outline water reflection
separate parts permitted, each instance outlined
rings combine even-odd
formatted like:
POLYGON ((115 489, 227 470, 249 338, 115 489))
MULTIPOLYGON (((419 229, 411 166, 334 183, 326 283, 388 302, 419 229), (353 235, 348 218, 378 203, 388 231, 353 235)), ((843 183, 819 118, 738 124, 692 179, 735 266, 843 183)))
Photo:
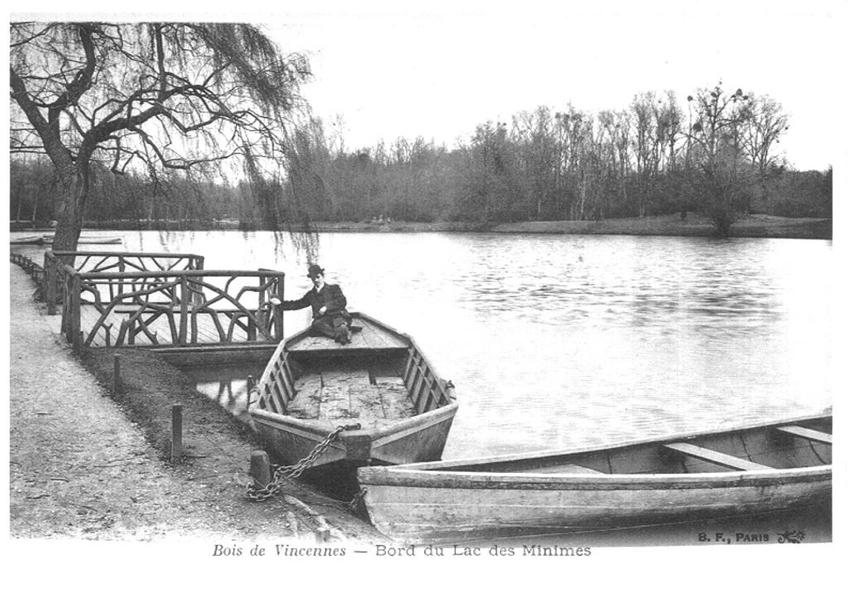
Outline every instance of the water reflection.
POLYGON ((216 402, 223 408, 245 423, 250 423, 248 412, 248 377, 252 377, 255 382, 259 380, 265 365, 254 363, 237 363, 233 364, 190 368, 182 368, 195 382, 197 390, 216 402))

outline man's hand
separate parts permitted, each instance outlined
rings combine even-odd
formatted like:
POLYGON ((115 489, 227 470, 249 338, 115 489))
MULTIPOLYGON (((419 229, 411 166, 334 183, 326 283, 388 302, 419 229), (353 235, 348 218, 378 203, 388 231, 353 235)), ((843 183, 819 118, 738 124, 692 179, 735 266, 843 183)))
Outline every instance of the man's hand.
POLYGON ((323 315, 326 311, 326 306, 322 306, 318 311, 320 315, 323 315))
POLYGON ((272 305, 277 306, 278 306, 282 303, 281 302, 278 298, 274 297, 271 297, 269 301, 272 305))

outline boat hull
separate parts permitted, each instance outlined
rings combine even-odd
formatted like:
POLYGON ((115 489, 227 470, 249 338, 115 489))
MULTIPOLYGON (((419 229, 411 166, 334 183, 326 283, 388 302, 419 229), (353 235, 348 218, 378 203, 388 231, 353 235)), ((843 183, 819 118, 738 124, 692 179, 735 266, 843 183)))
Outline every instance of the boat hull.
MULTIPOLYGON (((386 428, 344 431, 311 463, 310 468, 337 463, 344 463, 352 469, 369 464, 400 464, 414 462, 438 460, 441 456, 457 409, 457 404, 452 404, 424 414, 402 420, 386 428)), ((284 464, 294 464, 305 457, 335 429, 324 427, 295 418, 257 409, 251 413, 256 430, 268 443, 276 457, 284 464)))
POLYGON ((733 473, 704 473, 689 475, 590 475, 526 476, 519 474, 452 474, 449 486, 438 472, 399 474, 380 473, 378 469, 360 470, 360 485, 366 492, 364 498, 372 523, 383 534, 398 540, 453 540, 485 535, 532 535, 554 531, 589 530, 619 525, 664 522, 782 510, 829 501, 831 493, 831 466, 780 471, 733 473))
POLYGON ((566 451, 551 451, 359 469, 357 474, 367 510, 375 527, 387 536, 401 540, 446 540, 495 535, 529 535, 577 530, 594 530, 619 526, 701 520, 705 518, 788 510, 809 505, 830 503, 832 484, 831 445, 831 410, 801 419, 769 421, 736 429, 720 429, 682 436, 668 436, 633 442, 622 442, 566 451))

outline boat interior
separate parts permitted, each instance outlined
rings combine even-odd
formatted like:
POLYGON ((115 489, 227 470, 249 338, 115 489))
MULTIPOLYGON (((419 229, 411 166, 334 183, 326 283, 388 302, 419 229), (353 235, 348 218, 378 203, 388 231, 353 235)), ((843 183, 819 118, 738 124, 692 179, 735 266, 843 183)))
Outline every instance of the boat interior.
POLYGON ((428 412, 450 403, 450 398, 444 383, 437 377, 416 347, 407 345, 402 348, 328 354, 301 350, 281 353, 267 371, 260 385, 260 408, 328 427, 358 423, 364 428, 378 428, 388 426, 400 420, 428 412))
POLYGON ((483 461, 479 463, 433 468, 443 471, 474 472, 514 472, 548 474, 570 473, 581 474, 672 474, 782 469, 831 465, 832 457, 831 416, 803 421, 659 441, 626 445, 601 450, 503 460, 483 461))

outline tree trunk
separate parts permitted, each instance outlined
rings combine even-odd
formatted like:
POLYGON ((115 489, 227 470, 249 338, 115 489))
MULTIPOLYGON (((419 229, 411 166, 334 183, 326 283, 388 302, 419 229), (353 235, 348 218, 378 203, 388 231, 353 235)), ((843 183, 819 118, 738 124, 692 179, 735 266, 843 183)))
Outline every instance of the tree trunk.
POLYGON ((766 179, 766 177, 762 175, 761 179, 762 201, 763 210, 767 211, 771 214, 774 214, 774 208, 770 204, 770 199, 766 179))
POLYGON ((78 166, 60 173, 59 180, 63 193, 57 216, 57 225, 53 245, 53 250, 66 251, 76 251, 82 227, 84 209, 88 193, 88 180, 86 166, 78 166))

